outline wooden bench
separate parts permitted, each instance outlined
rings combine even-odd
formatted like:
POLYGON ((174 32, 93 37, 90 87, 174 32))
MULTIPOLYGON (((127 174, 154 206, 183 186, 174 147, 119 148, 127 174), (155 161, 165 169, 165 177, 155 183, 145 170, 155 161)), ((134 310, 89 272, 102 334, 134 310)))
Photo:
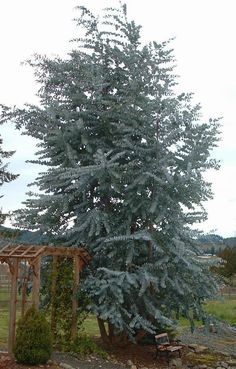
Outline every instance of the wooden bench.
POLYGON ((167 333, 163 333, 161 334, 155 335, 156 356, 156 359, 159 355, 159 357, 163 354, 164 354, 166 358, 168 363, 169 363, 170 357, 170 355, 177 352, 179 355, 180 358, 181 356, 181 351, 183 348, 183 346, 179 345, 179 341, 178 341, 171 343, 170 342, 169 338, 167 333))

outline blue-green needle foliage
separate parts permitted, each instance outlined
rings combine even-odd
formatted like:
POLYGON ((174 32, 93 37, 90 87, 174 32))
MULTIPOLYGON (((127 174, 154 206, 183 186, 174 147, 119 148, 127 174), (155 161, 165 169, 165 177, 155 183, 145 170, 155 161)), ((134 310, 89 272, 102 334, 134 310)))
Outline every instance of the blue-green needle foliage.
POLYGON ((77 20, 79 28, 79 38, 74 40, 74 48, 65 60, 59 58, 51 59, 44 56, 37 56, 28 63, 34 67, 36 78, 41 87, 38 93, 41 102, 40 106, 27 105, 24 109, 3 108, 2 120, 12 120, 29 135, 39 140, 38 160, 32 161, 46 166, 35 182, 42 193, 38 194, 31 193, 24 209, 19 214, 18 221, 22 227, 40 230, 58 237, 63 237, 66 245, 83 245, 89 249, 93 258, 84 286, 91 299, 90 309, 100 318, 100 322, 109 321, 110 332, 127 332, 132 338, 141 330, 154 332, 157 326, 169 324, 171 317, 178 313, 188 316, 193 310, 195 315, 201 314, 202 301, 215 292, 215 285, 206 265, 201 262, 193 245, 191 226, 207 218, 202 203, 212 196, 209 183, 204 180, 204 171, 218 167, 218 163, 210 157, 210 152, 217 144, 219 132, 218 118, 201 122, 200 106, 192 104, 192 94, 177 94, 174 60, 169 42, 142 44, 140 38, 140 27, 128 20, 125 4, 117 9, 105 9, 103 17, 97 18, 83 6, 79 8, 80 14, 77 20))
MULTIPOLYGON (((5 163, 3 162, 14 154, 14 151, 4 151, 2 146, 3 142, 3 141, 0 135, 0 186, 1 186, 5 183, 7 183, 17 178, 19 176, 18 175, 13 174, 8 171, 8 166, 6 162, 5 163)), ((3 214, 2 211, 2 209, 0 209, 0 224, 4 222, 6 218, 7 214, 3 214)), ((0 194, 0 199, 3 195, 0 194)))

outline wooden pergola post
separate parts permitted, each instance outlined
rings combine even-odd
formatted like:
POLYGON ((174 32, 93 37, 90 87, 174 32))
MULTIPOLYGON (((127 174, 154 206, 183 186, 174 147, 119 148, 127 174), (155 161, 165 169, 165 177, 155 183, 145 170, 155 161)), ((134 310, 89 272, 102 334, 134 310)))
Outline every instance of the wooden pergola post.
POLYGON ((41 261, 41 257, 39 257, 32 263, 33 271, 33 278, 32 297, 32 302, 35 307, 38 311, 39 307, 40 287, 40 273, 41 261))
POLYGON ((12 354, 15 337, 16 316, 17 300, 17 283, 18 275, 19 261, 18 259, 14 259, 9 266, 10 266, 11 278, 11 290, 10 311, 9 327, 8 344, 8 350, 10 354, 12 354))
POLYGON ((24 277, 22 285, 22 293, 21 310, 21 316, 23 316, 25 312, 25 308, 27 299, 27 279, 28 278, 24 277))
POLYGON ((51 294, 51 327, 52 335, 55 336, 56 329, 55 310, 55 299, 56 291, 57 273, 58 261, 58 257, 57 255, 53 255, 52 270, 52 275, 51 294))
POLYGON ((71 334, 71 340, 74 341, 77 337, 77 321, 78 299, 77 295, 78 291, 80 274, 80 258, 77 256, 75 256, 74 259, 74 281, 73 286, 72 305, 72 315, 71 334))

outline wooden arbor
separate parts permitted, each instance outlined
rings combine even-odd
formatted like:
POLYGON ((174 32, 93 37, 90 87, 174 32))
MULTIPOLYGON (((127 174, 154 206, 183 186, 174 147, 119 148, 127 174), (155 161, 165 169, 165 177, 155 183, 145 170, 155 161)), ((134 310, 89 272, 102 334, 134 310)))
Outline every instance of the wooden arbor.
MULTIPOLYGON (((8 263, 11 276, 11 287, 10 310, 8 345, 8 350, 11 354, 15 340, 16 320, 17 294, 17 283, 19 275, 19 267, 21 263, 26 261, 32 269, 33 273, 32 303, 37 309, 39 305, 40 275, 41 259, 44 256, 53 256, 53 268, 55 272, 58 257, 61 256, 75 259, 74 260, 74 278, 72 304, 72 317, 71 338, 74 339, 77 333, 77 310, 78 306, 77 297, 77 291, 79 283, 79 276, 80 272, 85 265, 88 264, 91 258, 88 252, 82 248, 56 246, 58 247, 50 246, 22 245, 11 245, 9 244, 0 250, 0 263, 8 263)), ((26 301, 26 294, 27 284, 23 282, 22 289, 21 313, 24 314, 26 301)), ((52 281, 52 288, 55 288, 55 281, 52 281)))

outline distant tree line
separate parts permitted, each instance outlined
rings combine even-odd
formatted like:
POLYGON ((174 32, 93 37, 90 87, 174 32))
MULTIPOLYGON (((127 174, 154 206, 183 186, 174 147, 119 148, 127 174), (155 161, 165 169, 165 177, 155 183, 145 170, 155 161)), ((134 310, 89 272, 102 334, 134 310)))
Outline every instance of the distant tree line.
POLYGON ((224 249, 229 248, 236 248, 236 237, 234 237, 224 238, 218 235, 214 234, 209 234, 205 235, 201 235, 197 240, 199 247, 203 250, 205 254, 217 255, 224 251, 224 249))
POLYGON ((230 285, 235 285, 236 281, 236 248, 227 246, 224 250, 217 254, 223 261, 221 264, 212 268, 212 271, 223 277, 230 285))

